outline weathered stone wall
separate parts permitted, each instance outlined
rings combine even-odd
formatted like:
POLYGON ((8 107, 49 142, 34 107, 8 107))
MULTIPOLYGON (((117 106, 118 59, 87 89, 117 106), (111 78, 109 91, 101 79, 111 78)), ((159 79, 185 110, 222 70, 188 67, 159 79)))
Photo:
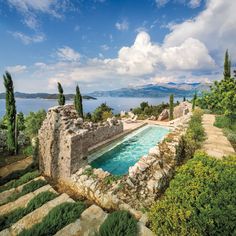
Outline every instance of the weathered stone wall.
POLYGON ((40 169, 44 174, 53 178, 68 178, 80 168, 87 164, 87 160, 88 148, 96 144, 123 132, 123 126, 122 122, 118 121, 114 118, 110 119, 106 122, 95 124, 91 122, 85 122, 80 118, 78 118, 77 114, 72 105, 66 105, 64 106, 59 106, 49 109, 47 116, 39 132, 39 159, 40 169))
POLYGON ((101 169, 92 168, 88 165, 79 169, 76 173, 72 175, 69 181, 62 183, 69 185, 76 192, 80 195, 96 203, 104 208, 111 209, 125 209, 133 212, 134 215, 140 215, 140 210, 144 208, 150 207, 154 200, 162 194, 164 189, 168 186, 169 182, 173 176, 177 164, 175 159, 176 151, 176 147, 178 144, 180 136, 185 133, 190 116, 190 113, 189 115, 181 117, 181 121, 166 137, 163 141, 152 148, 149 151, 145 156, 141 157, 135 165, 129 168, 129 173, 118 179, 114 178, 111 174, 101 169))

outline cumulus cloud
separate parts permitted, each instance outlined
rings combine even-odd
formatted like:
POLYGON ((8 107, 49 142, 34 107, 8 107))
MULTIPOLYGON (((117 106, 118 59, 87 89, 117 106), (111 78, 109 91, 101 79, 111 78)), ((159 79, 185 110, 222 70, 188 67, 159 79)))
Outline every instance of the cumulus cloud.
POLYGON ((45 35, 41 33, 40 34, 36 34, 31 36, 25 34, 21 32, 9 32, 13 37, 20 40, 23 44, 27 45, 32 43, 36 43, 43 42, 45 39, 45 35))
POLYGON ((235 23, 236 1, 209 0, 208 0, 205 9, 199 15, 192 19, 179 24, 173 24, 171 27, 171 32, 165 37, 164 44, 167 47, 175 46, 179 45, 189 38, 193 38, 197 39, 207 46, 208 50, 216 53, 218 58, 222 58, 223 52, 228 48, 236 58, 235 44, 234 40, 232 40, 236 38, 236 25, 235 23))
POLYGON ((66 46, 62 48, 59 48, 57 51, 57 55, 60 60, 67 61, 78 61, 80 58, 80 54, 73 49, 67 46, 66 46))
POLYGON ((122 22, 116 22, 115 27, 118 29, 116 30, 125 31, 129 29, 129 24, 127 20, 123 20, 122 22))
POLYGON ((8 71, 13 74, 16 74, 21 73, 26 71, 27 67, 24 65, 16 65, 14 66, 10 66, 6 67, 6 71, 8 71))
POLYGON ((196 39, 190 38, 186 40, 181 44, 177 46, 173 47, 166 47, 160 46, 152 42, 148 33, 144 32, 139 32, 134 43, 131 47, 124 47, 119 50, 118 54, 118 58, 114 59, 105 59, 103 62, 115 68, 119 74, 125 74, 133 76, 137 76, 149 74, 161 69, 174 70, 187 70, 208 69, 213 68, 215 64, 209 53, 207 49, 203 43, 196 39))

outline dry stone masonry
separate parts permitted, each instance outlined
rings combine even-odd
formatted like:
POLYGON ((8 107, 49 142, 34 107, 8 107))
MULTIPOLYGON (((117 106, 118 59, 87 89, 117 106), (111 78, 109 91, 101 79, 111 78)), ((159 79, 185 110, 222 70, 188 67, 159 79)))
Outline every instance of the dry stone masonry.
POLYGON ((114 117, 109 119, 105 122, 101 123, 83 122, 82 118, 79 118, 73 106, 71 105, 66 105, 64 106, 59 106, 49 109, 47 116, 39 132, 39 160, 40 168, 44 175, 57 179, 63 178, 68 178, 80 168, 86 166, 87 162, 88 149, 94 145, 99 143, 123 132, 123 122, 117 121, 114 117))
POLYGON ((141 210, 149 207, 156 198, 161 195, 172 177, 177 163, 175 159, 176 149, 180 137, 185 133, 190 116, 190 113, 179 118, 177 124, 167 136, 158 144, 154 147, 133 166, 129 168, 128 173, 118 178, 103 170, 93 168, 88 164, 87 157, 88 148, 122 132, 124 127, 121 122, 114 119, 110 119, 106 122, 101 124, 96 124, 85 122, 78 118, 75 111, 72 106, 65 106, 50 109, 39 133, 40 151, 40 167, 44 174, 57 180, 63 187, 65 185, 77 194, 90 200, 105 209, 121 209, 129 211, 145 225, 147 218, 141 210))

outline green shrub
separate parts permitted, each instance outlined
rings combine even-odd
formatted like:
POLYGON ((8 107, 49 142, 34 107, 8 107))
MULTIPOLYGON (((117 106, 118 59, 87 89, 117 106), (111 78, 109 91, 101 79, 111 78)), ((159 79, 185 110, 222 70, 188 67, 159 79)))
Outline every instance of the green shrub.
POLYGON ((40 193, 31 200, 27 205, 27 207, 23 208, 19 208, 13 211, 8 214, 1 216, 0 217, 0 231, 11 226, 13 224, 31 212, 40 207, 47 202, 53 199, 57 196, 57 194, 49 191, 44 192, 40 193))
POLYGON ((138 232, 137 223, 136 219, 128 212, 126 211, 117 211, 108 215, 108 216, 104 222, 100 227, 98 236, 136 236, 138 232))
POLYGON ((25 147, 23 151, 23 154, 26 156, 32 156, 33 154, 33 149, 32 145, 28 145, 30 146, 25 147))
POLYGON ((106 176, 104 179, 104 184, 108 185, 111 184, 116 181, 120 179, 121 177, 122 176, 112 175, 108 175, 110 176, 106 176))
POLYGON ((81 213, 85 210, 85 205, 81 202, 71 203, 73 202, 67 202, 59 205, 54 208, 45 216, 41 222, 33 226, 32 228, 23 230, 19 235, 20 236, 49 236, 53 235, 58 231, 67 225, 73 222, 80 217, 81 213))
POLYGON ((169 187, 162 198, 154 204, 150 211, 149 215, 152 230, 158 235, 179 235, 183 236, 188 235, 234 235, 236 232, 236 197, 236 157, 228 157, 223 160, 219 160, 210 157, 202 152, 198 152, 193 159, 189 160, 186 164, 177 169, 177 172, 169 187))
POLYGON ((0 192, 2 192, 8 190, 12 188, 15 188, 39 176, 39 172, 37 170, 32 172, 29 172, 28 171, 33 169, 35 167, 30 166, 25 169, 21 171, 18 171, 14 172, 10 175, 6 177, 1 180, 1 184, 7 181, 8 180, 15 178, 19 178, 20 179, 16 179, 12 180, 6 184, 2 186, 0 186, 0 192), (21 176, 20 178, 18 177, 21 176), (27 171, 28 173, 26 173, 27 171), (23 173, 23 177, 22 175, 23 173))
POLYGON ((40 179, 35 181, 34 180, 27 184, 23 186, 22 191, 18 193, 13 194, 6 199, 1 205, 3 205, 9 202, 14 201, 20 197, 28 193, 32 192, 41 187, 47 184, 48 183, 44 180, 40 179))

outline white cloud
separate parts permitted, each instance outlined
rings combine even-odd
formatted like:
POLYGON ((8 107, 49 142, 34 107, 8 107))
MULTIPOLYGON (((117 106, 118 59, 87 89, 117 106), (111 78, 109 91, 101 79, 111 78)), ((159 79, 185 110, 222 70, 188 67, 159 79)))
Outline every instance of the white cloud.
POLYGON ((32 36, 29 36, 21 32, 8 32, 13 35, 13 37, 20 40, 26 45, 33 43, 37 43, 42 42, 45 40, 45 35, 41 33, 42 34, 36 34, 32 36))
POLYGON ((199 40, 191 38, 188 39, 181 44, 177 46, 173 47, 166 47, 160 46, 152 42, 148 33, 144 32, 139 32, 134 43, 131 47, 124 47, 119 50, 118 54, 118 58, 114 59, 105 59, 104 63, 116 69, 119 74, 124 74, 134 76, 138 76, 150 74, 156 71, 165 69, 170 70, 187 70, 208 69, 213 68, 215 64, 208 51, 206 47, 199 40))
POLYGON ((10 66, 6 67, 6 70, 13 74, 16 74, 21 73, 26 71, 27 67, 24 65, 18 65, 14 66, 10 66))
POLYGON ((80 54, 73 49, 67 46, 66 46, 62 48, 59 48, 57 51, 57 55, 59 58, 60 59, 64 61, 78 61, 80 58, 80 54))
POLYGON ((201 2, 201 0, 190 0, 188 4, 190 8, 196 8, 200 6, 201 2))
POLYGON ((214 52, 218 58, 223 58, 223 53, 228 47, 230 51, 234 58, 236 57, 235 45, 236 31, 236 23, 235 25, 236 18, 235 14, 236 10, 236 1, 209 0, 208 0, 206 7, 198 16, 193 19, 182 22, 184 23, 176 24, 172 25, 171 29, 171 33, 166 36, 164 42, 165 47, 176 46, 182 43, 189 38, 193 38, 197 39, 206 45, 206 46, 210 52, 214 52))
POLYGON ((128 30, 129 28, 129 24, 127 20, 123 20, 122 22, 116 22, 115 27, 116 25, 117 30, 124 31, 128 30))
POLYGON ((158 7, 161 7, 165 5, 170 1, 168 0, 156 0, 156 3, 158 7))
POLYGON ((206 47, 203 43, 196 39, 190 38, 188 38, 180 45, 179 46, 163 48, 162 56, 162 60, 168 71, 169 70, 188 70, 207 69, 214 68, 215 64, 214 60, 211 57, 206 47))
MULTIPOLYGON (((186 4, 191 8, 196 8, 200 6, 201 2, 201 0, 176 0, 172 2, 182 4, 186 4)), ((157 7, 162 7, 166 5, 170 0, 155 0, 157 7)))
POLYGON ((108 51, 110 48, 108 45, 104 44, 105 45, 101 45, 101 49, 104 51, 108 51))
POLYGON ((38 29, 40 24, 37 16, 39 13, 48 14, 53 17, 58 18, 62 18, 63 16, 63 12, 67 9, 73 4, 66 0, 8 0, 6 1, 10 7, 14 8, 23 15, 23 23, 31 29, 36 30, 38 29))

